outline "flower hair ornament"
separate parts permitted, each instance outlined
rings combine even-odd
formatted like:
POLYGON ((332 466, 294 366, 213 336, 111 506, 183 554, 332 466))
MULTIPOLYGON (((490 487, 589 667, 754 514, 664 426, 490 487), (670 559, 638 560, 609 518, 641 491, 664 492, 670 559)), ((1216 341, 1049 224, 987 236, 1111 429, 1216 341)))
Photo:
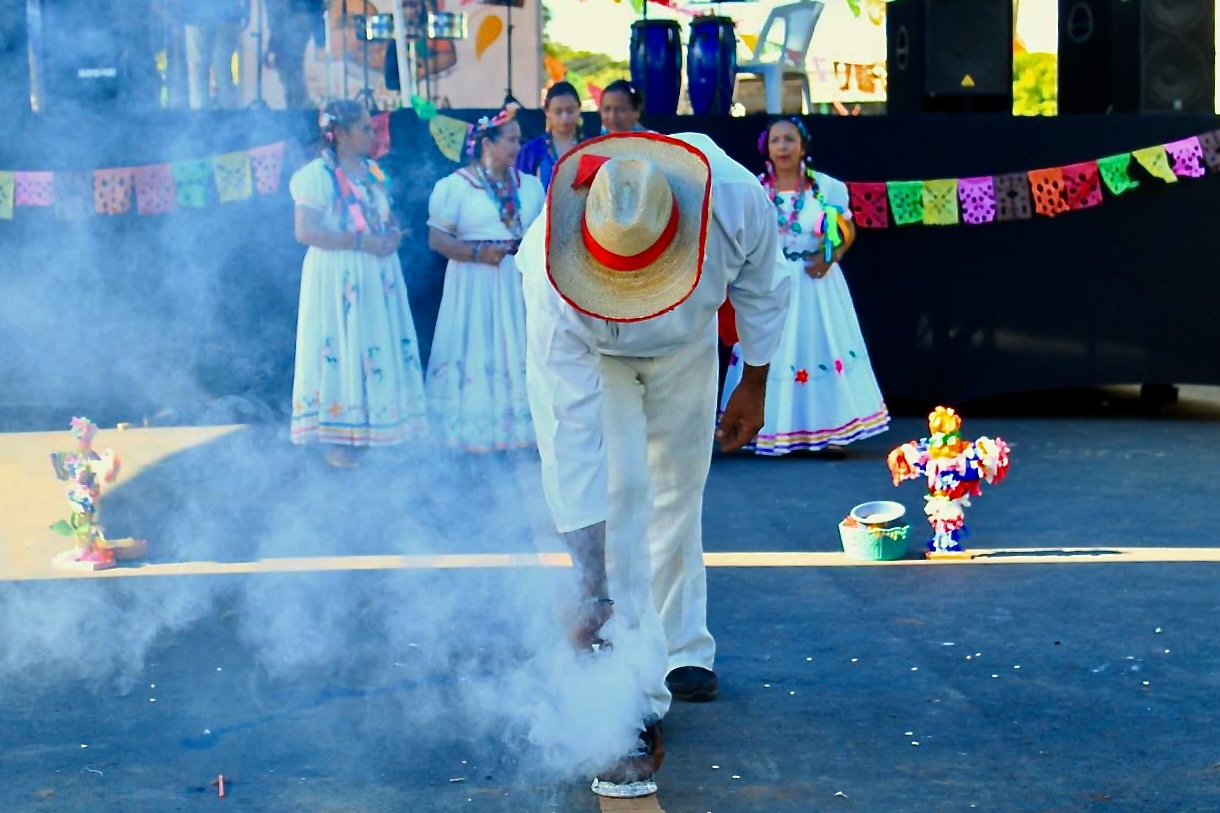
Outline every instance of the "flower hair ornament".
POLYGON ((337 116, 323 109, 319 114, 318 123, 325 139, 330 142, 334 143, 335 135, 332 126, 336 124, 338 120, 337 116))
POLYGON ((515 102, 509 104, 493 117, 484 116, 477 120, 470 130, 467 142, 466 152, 469 157, 474 158, 475 144, 491 130, 514 120, 520 106, 515 102))

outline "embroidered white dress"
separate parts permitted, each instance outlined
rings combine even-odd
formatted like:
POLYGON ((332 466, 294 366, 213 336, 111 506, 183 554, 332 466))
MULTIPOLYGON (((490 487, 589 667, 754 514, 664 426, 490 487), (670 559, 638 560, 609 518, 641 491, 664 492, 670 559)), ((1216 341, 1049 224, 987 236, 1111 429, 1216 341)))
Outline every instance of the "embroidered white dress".
MULTIPOLYGON (((427 372, 426 388, 433 432, 447 447, 469 451, 487 451, 529 447, 535 443, 525 380, 525 312, 520 275, 510 254, 498 266, 449 260, 427 372)), ((500 209, 473 169, 462 169, 437 182, 430 197, 428 225, 465 241, 518 241, 543 208, 545 196, 538 178, 512 170, 518 190, 522 233, 515 233, 502 222, 500 209)))
MULTIPOLYGON (((765 425, 750 448, 759 455, 776 456, 799 450, 819 450, 831 446, 840 446, 886 431, 890 418, 872 368, 845 277, 836 263, 824 278, 816 281, 805 272, 805 259, 785 261, 792 281, 790 305, 780 345, 771 363, 766 392, 765 425)), ((806 191, 798 221, 801 233, 781 235, 785 251, 812 251, 820 249, 822 240, 813 233, 823 210, 814 195, 806 191)), ((817 172, 816 178, 827 202, 850 213, 847 185, 835 179, 817 172)), ((722 409, 742 376, 742 361, 735 345, 726 376, 722 409)), ((777 215, 787 223, 794 205, 793 193, 780 193, 781 203, 777 215)))
MULTIPOLYGON (((303 263, 297 331, 291 438, 297 444, 319 442, 350 446, 390 445, 426 435, 427 425, 423 382, 415 330, 398 255, 380 258, 369 253, 309 247, 303 263)), ((289 186, 295 204, 321 212, 323 227, 334 230, 355 228, 351 217, 341 215, 336 182, 325 159, 317 159, 296 172, 289 186)), ((381 184, 353 179, 382 223, 387 222, 391 208, 381 184)))

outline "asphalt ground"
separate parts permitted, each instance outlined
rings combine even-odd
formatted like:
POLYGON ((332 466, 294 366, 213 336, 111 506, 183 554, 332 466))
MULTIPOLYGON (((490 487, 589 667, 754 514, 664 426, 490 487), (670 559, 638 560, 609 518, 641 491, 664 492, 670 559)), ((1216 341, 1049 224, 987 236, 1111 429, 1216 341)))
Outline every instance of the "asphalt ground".
POLYGON ((666 721, 667 756, 657 798, 631 807, 600 802, 565 761, 619 711, 593 665, 563 656, 555 607, 571 576, 545 523, 531 457, 458 459, 421 452, 379 456, 357 471, 336 473, 286 445, 281 427, 159 428, 103 432, 96 445, 124 455, 125 473, 102 501, 108 531, 150 539, 145 563, 93 575, 54 570, 49 561, 64 545, 44 530, 64 509, 45 454, 65 445, 66 431, 0 435, 0 662, 0 810, 29 811, 305 811, 596 811, 974 811, 1177 813, 1220 810, 1220 676, 1218 547, 1211 532, 1220 494, 1208 455, 1220 445, 1220 414, 1211 390, 1183 390, 1183 402, 1151 410, 1126 389, 963 405, 965 435, 1000 435, 1014 448, 1012 474, 967 510, 975 561, 926 563, 913 542, 909 560, 860 566, 843 558, 835 525, 855 503, 898 498, 917 519, 923 497, 918 484, 891 485, 883 458, 888 449, 925 433, 920 417, 898 417, 887 434, 852 445, 844 459, 717 457, 704 505, 712 629, 718 640, 722 696, 710 705, 676 704, 666 721), (225 799, 211 783, 225 775, 225 799))

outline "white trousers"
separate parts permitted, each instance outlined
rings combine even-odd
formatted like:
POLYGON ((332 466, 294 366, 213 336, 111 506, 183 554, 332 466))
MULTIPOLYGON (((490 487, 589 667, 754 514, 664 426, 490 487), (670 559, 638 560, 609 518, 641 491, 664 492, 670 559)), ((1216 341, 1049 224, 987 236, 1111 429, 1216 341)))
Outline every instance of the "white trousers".
MULTIPOLYGON (((701 520, 703 493, 709 469, 716 415, 717 355, 715 343, 700 340, 669 356, 653 358, 602 356, 600 360, 603 391, 602 415, 608 478, 608 513, 606 533, 608 587, 615 604, 610 637, 618 654, 633 663, 653 716, 664 717, 671 699, 663 679, 673 667, 694 665, 711 669, 716 645, 706 626, 707 591, 702 549, 701 520)), ((549 409, 534 408, 533 413, 540 442, 554 435, 549 409)), ((545 491, 559 492, 562 483, 547 483, 545 491)), ((546 394, 531 387, 531 398, 546 398, 546 394)))
POLYGON ((241 31, 237 23, 218 23, 214 24, 185 26, 185 41, 190 109, 206 109, 210 107, 210 84, 214 75, 216 89, 216 107, 226 109, 237 107, 237 91, 232 72, 232 58, 238 48, 241 31))

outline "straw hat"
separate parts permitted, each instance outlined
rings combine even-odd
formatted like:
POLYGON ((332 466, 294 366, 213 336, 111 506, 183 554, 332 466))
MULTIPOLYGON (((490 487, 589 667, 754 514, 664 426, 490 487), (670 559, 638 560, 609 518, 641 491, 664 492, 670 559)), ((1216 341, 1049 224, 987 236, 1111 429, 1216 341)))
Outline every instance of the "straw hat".
POLYGON ((699 281, 704 260, 710 203, 711 173, 707 158, 690 144, 659 134, 636 132, 607 135, 582 143, 563 157, 554 170, 548 194, 548 218, 546 239, 547 271, 551 283, 564 300, 583 313, 608 321, 627 322, 647 320, 672 310, 688 298, 699 281))

